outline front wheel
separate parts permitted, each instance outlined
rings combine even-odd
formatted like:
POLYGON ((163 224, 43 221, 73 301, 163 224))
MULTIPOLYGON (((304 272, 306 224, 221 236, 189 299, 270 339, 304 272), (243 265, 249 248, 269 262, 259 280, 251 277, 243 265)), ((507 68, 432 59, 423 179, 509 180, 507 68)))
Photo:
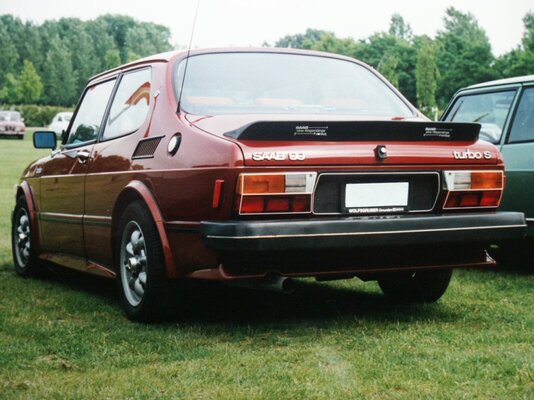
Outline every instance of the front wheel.
POLYGON ((398 302, 427 303, 433 303, 440 299, 448 287, 452 274, 452 269, 441 269, 443 270, 421 271, 405 273, 393 273, 386 275, 378 280, 379 285, 383 293, 389 298, 398 302))
POLYGON ((166 275, 162 245, 156 226, 149 211, 143 202, 137 201, 127 206, 119 221, 115 247, 116 253, 119 292, 123 308, 130 319, 143 322, 152 321, 162 318, 172 307, 172 294, 171 283, 166 275))

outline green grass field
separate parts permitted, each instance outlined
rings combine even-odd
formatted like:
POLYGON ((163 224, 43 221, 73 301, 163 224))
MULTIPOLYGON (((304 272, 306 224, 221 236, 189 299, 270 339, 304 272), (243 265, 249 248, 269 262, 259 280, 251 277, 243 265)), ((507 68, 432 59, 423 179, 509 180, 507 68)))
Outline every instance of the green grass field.
POLYGON ((157 325, 142 325, 129 322, 120 310, 113 282, 58 269, 45 279, 22 279, 15 275, 11 260, 9 217, 14 203, 12 189, 25 164, 47 152, 33 150, 30 135, 23 141, 0 139, 0 399, 86 399, 115 398, 170 399, 534 399, 534 276, 531 271, 516 272, 503 270, 456 271, 447 294, 436 304, 423 306, 393 305, 385 300, 375 283, 363 283, 355 280, 329 284, 307 281, 299 284, 297 292, 290 296, 210 285, 194 285, 183 319, 157 325))

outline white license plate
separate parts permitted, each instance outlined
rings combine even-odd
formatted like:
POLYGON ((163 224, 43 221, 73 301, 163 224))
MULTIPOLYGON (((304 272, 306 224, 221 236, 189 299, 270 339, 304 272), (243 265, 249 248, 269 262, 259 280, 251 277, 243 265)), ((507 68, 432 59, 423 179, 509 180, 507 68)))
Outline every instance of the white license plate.
POLYGON ((346 208, 377 207, 390 207, 395 206, 404 207, 408 205, 409 182, 390 182, 388 183, 369 183, 347 184, 345 194, 345 204, 346 208))

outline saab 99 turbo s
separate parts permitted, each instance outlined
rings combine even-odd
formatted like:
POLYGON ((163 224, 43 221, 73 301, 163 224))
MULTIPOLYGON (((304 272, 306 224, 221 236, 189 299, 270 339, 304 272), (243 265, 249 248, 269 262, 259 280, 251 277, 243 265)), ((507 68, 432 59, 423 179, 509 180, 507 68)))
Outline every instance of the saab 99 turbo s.
POLYGON ((169 308, 178 283, 194 279, 215 280, 261 288, 291 290, 291 278, 314 277, 318 280, 358 278, 378 281, 384 293, 396 301, 433 302, 440 298, 448 286, 453 268, 494 265, 484 246, 503 238, 523 237, 525 230, 524 215, 516 212, 497 212, 505 182, 501 154, 492 144, 478 140, 479 123, 430 123, 389 83, 369 66, 353 59, 325 53, 277 49, 229 49, 168 53, 146 58, 97 75, 88 82, 58 151, 53 132, 36 132, 33 138, 36 148, 52 148, 52 153, 26 167, 16 192, 16 205, 13 215, 12 242, 16 272, 25 276, 38 272, 44 261, 116 279, 126 315, 135 320, 150 320, 169 308))

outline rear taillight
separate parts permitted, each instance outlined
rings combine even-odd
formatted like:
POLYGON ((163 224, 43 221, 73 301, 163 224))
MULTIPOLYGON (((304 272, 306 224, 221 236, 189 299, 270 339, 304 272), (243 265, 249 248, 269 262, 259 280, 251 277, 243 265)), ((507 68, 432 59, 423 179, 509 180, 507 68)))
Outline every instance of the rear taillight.
POLYGON ((495 208, 499 206, 504 186, 504 175, 502 171, 444 171, 446 188, 448 192, 443 209, 472 208, 495 208))
POLYGON ((267 214, 290 213, 311 213, 311 199, 316 179, 317 172, 292 172, 290 173, 277 173, 241 174, 238 179, 237 188, 237 195, 235 205, 236 211, 240 214, 267 214))

